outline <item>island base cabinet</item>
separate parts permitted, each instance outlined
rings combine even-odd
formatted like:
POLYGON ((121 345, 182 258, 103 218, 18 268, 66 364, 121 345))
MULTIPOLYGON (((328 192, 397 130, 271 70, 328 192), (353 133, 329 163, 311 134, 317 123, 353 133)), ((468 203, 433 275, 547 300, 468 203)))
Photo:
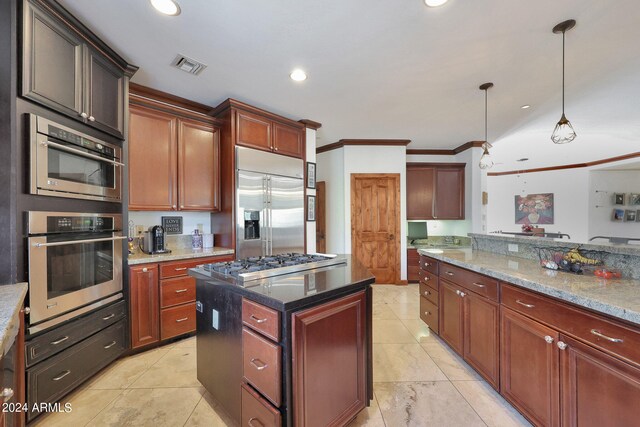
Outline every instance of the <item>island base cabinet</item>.
POLYGON ((501 391, 503 396, 534 424, 542 426, 560 426, 559 413, 560 392, 559 379, 559 349, 557 345, 559 334, 554 330, 508 309, 501 307, 501 391))
POLYGON ((499 389, 499 304, 469 292, 464 296, 464 347, 463 356, 466 362, 475 368, 495 389, 499 389))
POLYGON ((439 294, 439 314, 440 318, 439 323, 439 330, 440 336, 444 341, 448 343, 451 348, 461 355, 463 354, 463 302, 460 296, 460 289, 441 279, 439 294))
POLYGON ((629 427, 638 425, 638 406, 640 402, 640 369, 628 364, 589 346, 578 342, 567 337, 561 336, 560 340, 568 346, 560 352, 562 401, 562 426, 596 427, 605 426, 629 427))
POLYGON ((293 410, 294 426, 317 427, 344 425, 366 406, 367 396, 367 378, 366 295, 364 291, 308 309, 294 313, 292 317, 293 365, 293 410))

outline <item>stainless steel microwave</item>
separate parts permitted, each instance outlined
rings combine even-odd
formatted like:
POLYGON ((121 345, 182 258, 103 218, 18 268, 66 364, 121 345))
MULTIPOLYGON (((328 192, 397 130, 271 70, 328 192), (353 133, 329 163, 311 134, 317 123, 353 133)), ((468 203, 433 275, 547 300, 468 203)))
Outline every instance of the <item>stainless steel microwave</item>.
POLYGON ((30 194, 119 202, 122 200, 122 148, 95 138, 36 115, 29 114, 30 142, 30 194))

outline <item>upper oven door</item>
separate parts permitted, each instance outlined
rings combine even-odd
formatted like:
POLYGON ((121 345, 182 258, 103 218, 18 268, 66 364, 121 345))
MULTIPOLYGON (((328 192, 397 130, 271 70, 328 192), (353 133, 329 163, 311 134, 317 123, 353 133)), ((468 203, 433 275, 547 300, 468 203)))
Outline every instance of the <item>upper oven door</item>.
POLYGON ((120 201, 122 197, 121 181, 122 169, 123 164, 116 159, 106 158, 83 148, 38 133, 33 136, 31 144, 31 194, 55 195, 61 197, 67 197, 100 200, 120 201), (68 194, 59 194, 63 192, 68 194))
POLYGON ((66 234, 55 234, 47 236, 30 237, 28 241, 29 249, 30 313, 30 323, 34 324, 88 304, 122 291, 122 240, 126 238, 119 232, 108 231, 66 234))

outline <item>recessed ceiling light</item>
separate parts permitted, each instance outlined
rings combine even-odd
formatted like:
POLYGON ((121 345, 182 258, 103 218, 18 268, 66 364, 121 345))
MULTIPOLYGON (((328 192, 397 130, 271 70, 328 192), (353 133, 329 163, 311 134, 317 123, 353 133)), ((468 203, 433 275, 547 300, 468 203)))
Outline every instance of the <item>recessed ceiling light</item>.
POLYGON ((523 105, 522 104, 521 109, 529 109, 531 106, 527 104, 523 105))
POLYGON ((297 81, 303 81, 307 79, 307 75, 303 70, 299 69, 296 69, 291 72, 290 77, 292 80, 297 81))
POLYGON ((424 0, 425 4, 430 7, 436 7, 441 6, 447 2, 449 0, 424 0))
POLYGON ((175 16, 180 14, 181 10, 178 4, 173 0, 150 0, 150 2, 155 9, 159 12, 166 15, 175 16))

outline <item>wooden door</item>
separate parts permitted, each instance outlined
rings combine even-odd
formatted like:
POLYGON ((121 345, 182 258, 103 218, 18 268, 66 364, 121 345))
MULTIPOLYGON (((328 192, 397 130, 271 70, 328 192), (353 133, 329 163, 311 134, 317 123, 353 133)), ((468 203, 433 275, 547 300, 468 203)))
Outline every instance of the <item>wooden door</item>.
POLYGON ((215 211, 219 210, 219 189, 220 175, 219 152, 219 130, 208 124, 192 120, 180 119, 178 123, 178 172, 179 194, 179 209, 184 210, 192 210, 215 211))
POLYGON ((466 292, 463 298, 464 306, 464 359, 480 373, 495 389, 499 389, 499 304, 470 292, 466 292))
POLYGON ((83 83, 83 44, 79 36, 59 21, 30 2, 24 2, 23 76, 22 94, 26 97, 77 119, 81 119, 80 115, 83 111, 82 87, 83 83))
POLYGON ((326 248, 326 184, 324 181, 316 182, 316 252, 322 253, 326 253, 327 249, 326 248))
POLYGON ((638 425, 638 406, 640 402, 640 369, 603 352, 564 336, 559 339, 568 346, 560 352, 562 400, 562 425, 587 427, 594 426, 606 426, 629 427, 638 425))
POLYGON ((560 424, 559 351, 557 345, 559 336, 558 332, 502 306, 501 314, 501 393, 510 402, 524 415, 536 425, 555 427, 560 424))
POLYGON ((277 154, 286 155, 298 158, 303 158, 304 142, 305 139, 303 134, 305 131, 304 127, 303 129, 297 128, 276 122, 273 122, 273 135, 274 139, 273 144, 273 149, 277 154))
POLYGON ((369 269, 376 278, 376 283, 399 284, 400 280, 400 174, 351 174, 351 240, 353 257, 369 269))
POLYGON ((273 147, 272 134, 272 122, 269 120, 259 115, 238 110, 236 113, 236 144, 243 146, 268 151, 272 151, 273 147))
POLYGON ((177 161, 176 120, 174 116, 135 105, 130 105, 129 135, 129 210, 140 210, 167 211, 177 209, 177 161))
POLYGON ((406 204, 408 220, 432 220, 434 215, 433 206, 434 185, 435 173, 435 169, 431 167, 418 167, 408 166, 406 173, 406 188, 407 200, 406 204))
POLYGON ((130 291, 130 313, 131 335, 131 344, 132 348, 144 346, 158 341, 160 336, 159 295, 158 270, 158 264, 150 264, 130 267, 129 285, 130 291))
POLYGON ((463 348, 464 326, 463 318, 464 314, 463 309, 463 303, 459 288, 444 280, 440 280, 439 293, 439 327, 440 337, 448 343, 455 351, 461 355, 463 354, 463 348))
POLYGON ((85 110, 89 116, 89 124, 119 137, 123 136, 124 122, 124 100, 125 80, 123 71, 96 52, 91 49, 87 48, 87 62, 85 75, 86 79, 85 86, 85 110))
POLYGON ((464 167, 440 167, 435 169, 435 181, 434 218, 439 220, 450 219, 464 219, 465 215, 464 210, 464 167))
POLYGON ((366 404, 367 373, 366 314, 366 295, 364 291, 296 313, 292 314, 293 378, 293 408, 294 426, 316 427, 346 425, 366 404))

